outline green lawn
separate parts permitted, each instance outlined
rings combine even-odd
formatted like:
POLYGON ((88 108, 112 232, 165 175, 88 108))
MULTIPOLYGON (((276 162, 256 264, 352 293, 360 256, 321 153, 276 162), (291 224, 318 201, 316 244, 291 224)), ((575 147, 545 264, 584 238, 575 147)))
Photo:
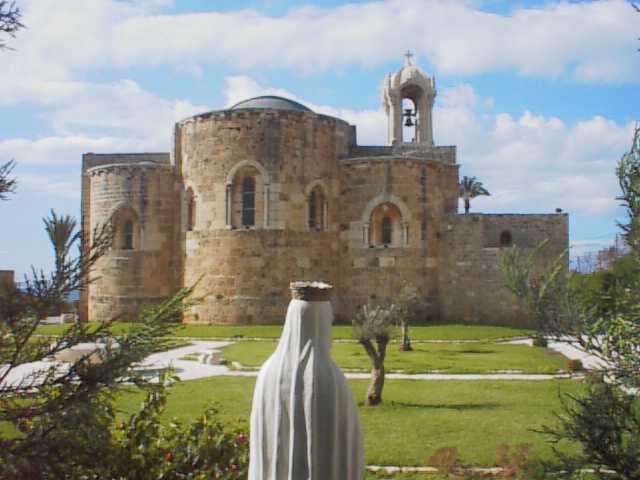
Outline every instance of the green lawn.
MULTIPOLYGON (((368 380, 352 380, 350 383, 357 401, 365 433, 366 462, 370 465, 424 466, 439 447, 456 446, 462 461, 473 466, 495 466, 495 448, 502 443, 513 445, 531 442, 533 455, 540 458, 550 458, 552 454, 545 436, 533 431, 544 425, 554 425, 555 419, 553 412, 560 409, 560 393, 578 393, 582 387, 580 383, 568 380, 534 382, 518 381, 433 381, 387 380, 383 394, 383 404, 377 407, 363 407, 368 380)), ((239 417, 248 423, 255 378, 237 377, 215 377, 174 384, 165 413, 171 418, 175 417, 184 423, 194 419, 212 399, 217 403, 226 421, 236 421, 239 417)), ((140 395, 128 394, 121 399, 120 406, 127 411, 132 411, 139 406, 140 395)))
MULTIPOLYGON (((521 336, 531 336, 534 331, 518 328, 472 325, 431 325, 427 326, 411 326, 410 331, 410 336, 413 341, 446 340, 456 341, 461 340, 493 340, 503 338, 509 338, 521 336)), ((194 338, 241 338, 250 339, 254 338, 277 339, 281 336, 282 325, 270 326, 224 326, 182 325, 176 331, 174 336, 194 338)), ((332 330, 333 338, 337 340, 353 339, 352 327, 347 325, 334 325, 332 330)), ((68 326, 63 325, 47 325, 38 328, 37 333, 45 335, 60 335, 68 326)), ((128 324, 117 323, 113 325, 114 335, 124 332, 129 328, 128 324)), ((400 335, 399 329, 395 329, 392 337, 397 339, 400 335)))
MULTIPOLYGON (((567 380, 534 382, 518 381, 424 381, 387 379, 383 394, 383 404, 372 409, 363 406, 368 380, 350 380, 365 431, 366 459, 368 465, 424 466, 437 449, 447 446, 457 447, 461 461, 469 465, 486 467, 495 465, 495 448, 501 444, 531 443, 533 457, 545 459, 552 456, 546 437, 533 431, 545 425, 555 425, 554 412, 560 411, 561 393, 577 394, 583 385, 567 380)), ((519 370, 525 373, 554 373, 564 368, 566 358, 545 349, 499 343, 496 339, 531 336, 533 332, 514 328, 458 325, 412 326, 410 331, 414 352, 397 352, 397 343, 390 343, 386 363, 387 372, 402 371, 408 373, 440 372, 445 373, 488 373, 501 370, 519 370)), ((248 424, 255 378, 235 377, 214 377, 174 384, 165 414, 187 423, 203 412, 210 400, 217 403, 226 422, 242 418, 248 424)), ((247 366, 259 366, 274 351, 282 326, 185 326, 175 334, 180 337, 201 338, 233 338, 239 341, 223 349, 223 356, 247 366), (266 339, 262 341, 247 340, 255 338, 266 339)), ((333 329, 332 357, 344 370, 370 371, 370 365, 364 349, 352 339, 351 327, 337 324, 333 329)), ((119 408, 124 412, 132 412, 140 406, 141 394, 129 392, 120 397, 119 408)), ((420 479, 438 480, 438 476, 414 474, 394 475, 397 480, 420 479)), ((64 326, 40 327, 37 333, 55 335, 64 330, 64 326)), ((118 324, 114 333, 127 331, 128 325, 118 324)), ((366 479, 387 478, 385 474, 369 474, 366 479)))
MULTIPOLYGON (((389 346, 385 363, 385 368, 388 373, 441 373, 476 374, 499 373, 506 370, 530 374, 554 374, 565 368, 566 358, 550 350, 542 348, 534 348, 524 345, 516 345, 489 343, 416 343, 412 352, 399 352, 395 344, 389 346)), ((229 361, 236 361, 247 367, 259 367, 275 349, 277 342, 265 341, 256 342, 243 341, 222 348, 222 356, 229 361)), ((371 367, 368 356, 361 345, 354 343, 334 343, 332 347, 332 357, 339 366, 348 371, 369 371, 371 367)))

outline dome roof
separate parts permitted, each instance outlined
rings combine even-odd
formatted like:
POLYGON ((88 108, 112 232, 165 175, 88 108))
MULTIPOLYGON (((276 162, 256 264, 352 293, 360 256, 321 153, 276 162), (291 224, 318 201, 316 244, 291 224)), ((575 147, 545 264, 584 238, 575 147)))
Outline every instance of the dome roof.
POLYGON ((289 110, 306 111, 311 112, 311 110, 298 102, 277 96, 260 96, 240 102, 229 108, 230 110, 249 109, 272 109, 289 110))
POLYGON ((420 82, 428 77, 423 70, 418 67, 409 64, 402 67, 399 71, 395 73, 392 80, 393 84, 398 85, 402 85, 411 83, 420 82))

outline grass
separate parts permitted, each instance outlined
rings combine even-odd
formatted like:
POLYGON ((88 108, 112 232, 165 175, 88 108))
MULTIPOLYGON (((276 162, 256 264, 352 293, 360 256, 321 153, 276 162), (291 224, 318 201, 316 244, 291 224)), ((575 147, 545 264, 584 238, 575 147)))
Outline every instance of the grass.
MULTIPOLYGON (((457 447, 462 463, 474 466, 487 467, 495 465, 495 448, 501 444, 531 443, 534 458, 549 459, 553 456, 544 436, 533 431, 545 425, 555 425, 554 411, 559 411, 561 393, 578 393, 583 385, 572 381, 423 381, 386 379, 382 405, 371 409, 363 406, 368 380, 351 380, 350 384, 356 398, 365 432, 366 463, 370 465, 424 466, 435 451, 444 446, 457 447)), ((525 373, 554 373, 565 366, 566 359, 545 349, 497 343, 496 339, 530 336, 535 332, 516 328, 458 325, 411 326, 410 331, 414 352, 397 352, 397 343, 389 345, 386 367, 388 372, 420 373, 438 371, 445 373, 488 373, 495 370, 519 370, 525 373), (474 343, 454 343, 467 340, 474 343)), ((165 414, 184 423, 194 420, 214 400, 221 411, 223 421, 234 422, 241 418, 245 422, 247 430, 255 378, 237 377, 214 377, 175 384, 172 388, 165 414)), ((189 325, 178 329, 176 336, 202 339, 231 338, 242 340, 223 349, 223 356, 246 365, 260 366, 274 350, 283 326, 205 326, 189 325), (248 341, 257 337, 264 341, 248 341)), ((332 356, 343 369, 369 371, 370 365, 363 347, 353 341, 351 326, 334 325, 332 356)), ((121 395, 118 405, 122 416, 138 409, 143 395, 137 391, 121 395)), ((398 480, 439 480, 444 477, 425 474, 397 474, 392 477, 398 480)), ((38 334, 59 335, 66 326, 40 326, 38 334)), ((114 334, 126 332, 128 324, 116 324, 114 334)), ((368 473, 367 480, 389 477, 383 473, 368 473)))
MULTIPOLYGON (((431 341, 435 340, 454 341, 482 341, 533 335, 534 331, 519 328, 475 325, 430 325, 426 326, 410 326, 410 336, 413 341, 431 341)), ((176 331, 174 335, 179 337, 198 338, 240 338, 251 339, 255 338, 272 339, 278 339, 282 331, 282 325, 264 326, 232 326, 182 325, 176 331)), ((353 340, 351 325, 334 325, 332 331, 334 340, 353 340)), ((38 328, 37 333, 44 335, 60 335, 69 326, 65 325, 46 325, 38 328)), ((115 335, 128 331, 129 325, 122 323, 115 323, 113 327, 115 335)), ((398 328, 394 333, 393 337, 397 339, 400 335, 398 328)))
MULTIPOLYGON (((544 425, 555 425, 554 412, 560 409, 560 393, 578 393, 582 387, 579 383, 567 380, 534 382, 516 381, 435 381, 387 380, 383 394, 383 404, 377 407, 363 407, 368 380, 352 380, 350 383, 356 399, 365 432, 366 463, 372 465, 425 466, 432 454, 440 447, 453 446, 458 449, 461 460, 468 465, 488 467, 495 465, 495 448, 502 443, 513 445, 531 442, 533 455, 538 458, 551 458, 552 453, 544 435, 532 431, 544 425)), ((192 421, 212 399, 216 402, 225 421, 236 421, 239 417, 248 423, 255 378, 237 377, 213 377, 176 384, 172 388, 165 414, 184 422, 192 421)), ((127 394, 118 402, 124 411, 131 412, 138 408, 141 398, 140 394, 127 394)))
MULTIPOLYGON (((396 345, 389 345, 385 366, 387 373, 435 373, 478 374, 498 373, 506 370, 529 374, 554 374, 566 367, 566 357, 544 348, 534 348, 524 345, 516 345, 489 343, 460 344, 456 343, 415 343, 413 352, 399 352, 396 345)), ((247 367, 259 367, 275 349, 277 342, 264 341, 258 342, 242 341, 222 348, 222 356, 229 361, 236 361, 247 367)), ((332 357, 341 368, 348 371, 369 371, 371 367, 369 359, 363 347, 354 343, 337 343, 332 346, 332 357)))

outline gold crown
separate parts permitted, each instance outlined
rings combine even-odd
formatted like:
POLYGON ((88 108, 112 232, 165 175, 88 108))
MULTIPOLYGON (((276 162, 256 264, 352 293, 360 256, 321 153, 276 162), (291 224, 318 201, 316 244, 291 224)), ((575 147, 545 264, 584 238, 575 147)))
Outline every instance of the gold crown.
POLYGON ((328 301, 330 296, 330 292, 333 287, 332 285, 322 282, 308 282, 300 281, 290 283, 291 294, 292 298, 307 301, 328 301))

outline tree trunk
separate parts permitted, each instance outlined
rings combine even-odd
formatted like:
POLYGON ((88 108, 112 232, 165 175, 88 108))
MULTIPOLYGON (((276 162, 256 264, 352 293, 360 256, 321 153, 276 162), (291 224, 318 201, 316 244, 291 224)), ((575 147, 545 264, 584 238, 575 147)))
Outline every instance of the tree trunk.
POLYGON ((376 361, 373 366, 371 380, 367 392, 365 406, 374 406, 379 405, 382 401, 382 394, 385 378, 384 364, 382 362, 376 361))
POLYGON ((399 347, 399 351, 412 351, 412 349, 408 333, 409 329, 408 323, 404 321, 401 321, 402 342, 401 343, 399 347))
POLYGON ((387 336, 380 338, 376 338, 377 351, 370 339, 361 341, 370 358, 372 366, 372 374, 370 383, 366 395, 365 406, 376 406, 382 402, 382 394, 385 378, 384 361, 386 354, 386 349, 389 339, 387 336))
POLYGON ((468 199, 464 199, 464 202, 465 214, 468 214, 470 209, 470 200, 468 199))

